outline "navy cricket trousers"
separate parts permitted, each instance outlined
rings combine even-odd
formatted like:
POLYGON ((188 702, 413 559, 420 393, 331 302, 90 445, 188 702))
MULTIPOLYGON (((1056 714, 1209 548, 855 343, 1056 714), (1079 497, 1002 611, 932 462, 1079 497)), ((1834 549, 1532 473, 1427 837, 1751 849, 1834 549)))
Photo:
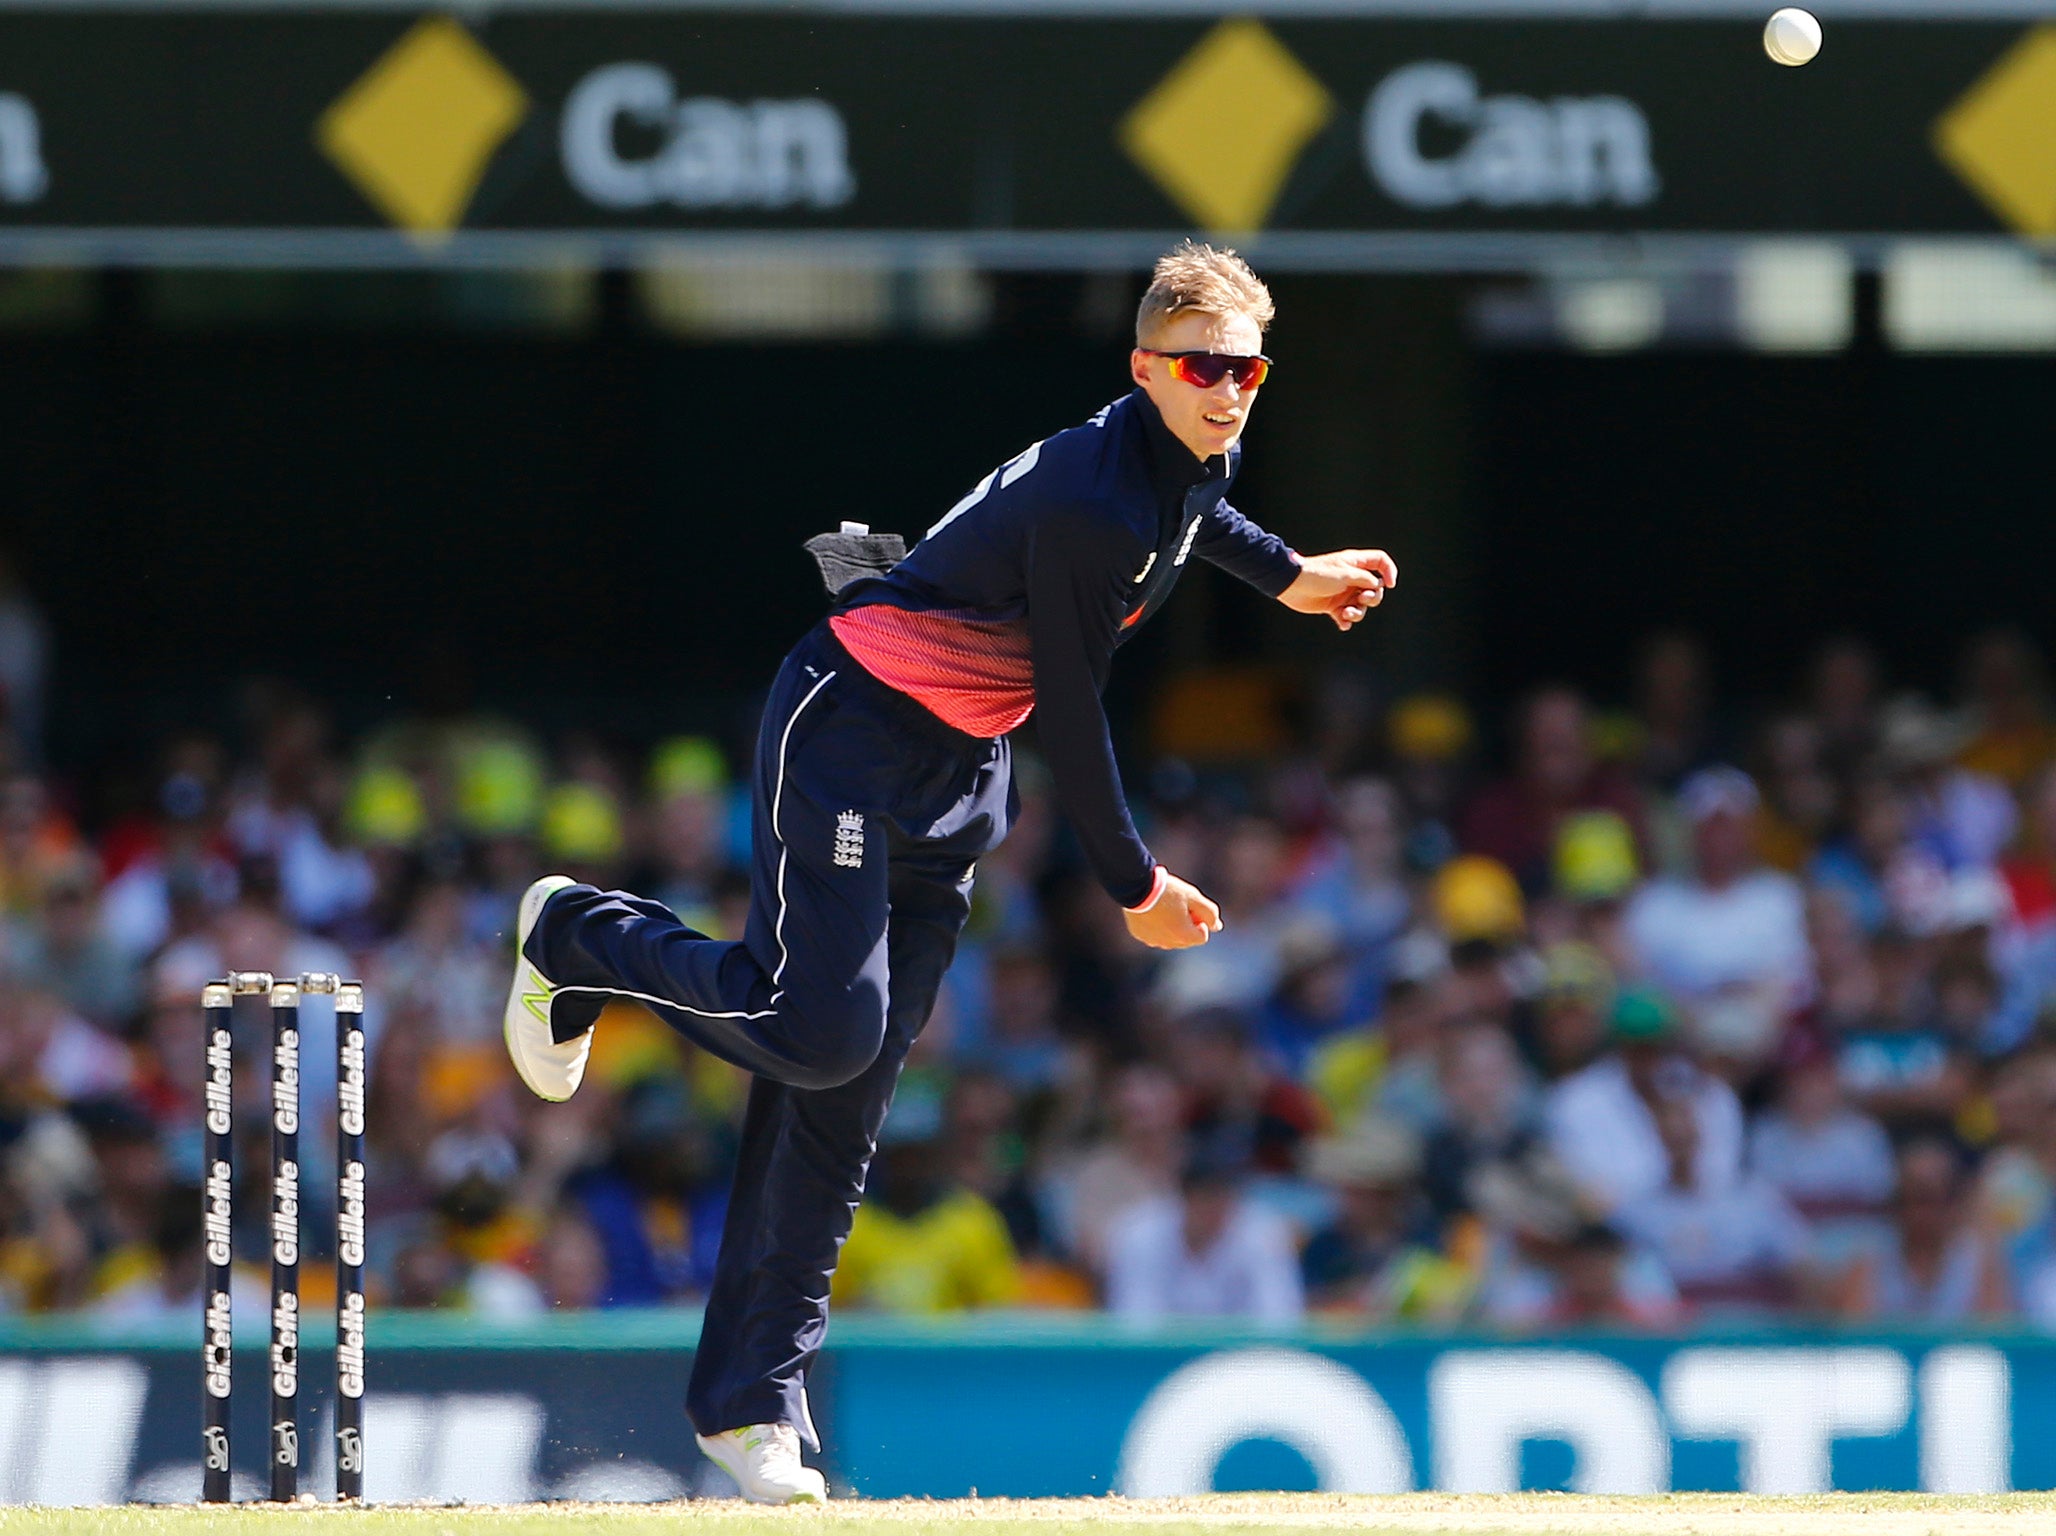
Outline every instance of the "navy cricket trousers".
POLYGON ((576 886, 552 898, 529 940, 530 957, 560 986, 636 997, 698 1046, 753 1073, 734 1186, 686 1405, 697 1431, 709 1435, 753 1423, 787 1422, 819 1449, 804 1392, 807 1373, 825 1335, 830 1278, 862 1194, 867 1170, 906 1054, 926 1022, 968 913, 974 861, 1001 842, 1016 812, 1009 742, 962 734, 863 671, 822 623, 787 657, 772 688, 758 738, 754 768, 752 903, 744 940, 722 943, 695 933, 658 902, 576 886))

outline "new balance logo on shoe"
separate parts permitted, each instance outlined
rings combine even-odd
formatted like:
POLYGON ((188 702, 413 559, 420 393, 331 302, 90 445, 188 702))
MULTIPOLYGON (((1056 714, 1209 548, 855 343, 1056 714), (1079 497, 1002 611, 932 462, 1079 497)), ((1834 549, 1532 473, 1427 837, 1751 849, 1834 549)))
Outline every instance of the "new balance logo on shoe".
POLYGON ((854 869, 862 866, 864 853, 864 824, 862 814, 852 809, 838 814, 833 859, 834 866, 854 869))
POLYGON ((546 1027, 550 1024, 550 990, 539 974, 531 967, 528 972, 531 983, 538 990, 522 992, 521 1001, 532 1016, 546 1027))

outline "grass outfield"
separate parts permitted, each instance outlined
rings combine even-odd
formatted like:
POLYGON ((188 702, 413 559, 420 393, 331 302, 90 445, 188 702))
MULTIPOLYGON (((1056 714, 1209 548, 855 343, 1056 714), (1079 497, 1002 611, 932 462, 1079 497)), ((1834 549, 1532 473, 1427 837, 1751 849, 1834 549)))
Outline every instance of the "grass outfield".
POLYGON ((707 1500, 652 1506, 556 1504, 497 1508, 403 1506, 203 1509, 189 1506, 75 1510, 0 1508, 0 1536, 359 1536, 536 1536, 589 1531, 595 1536, 646 1536, 690 1530, 696 1536, 774 1536, 796 1528, 826 1536, 1058 1536, 1119 1525, 1147 1526, 1154 1536, 1205 1536, 1347 1529, 1365 1536, 1789 1536, 2025 1536, 2056 1531, 2056 1495, 2032 1494, 1960 1498, 1907 1494, 1856 1494, 1771 1498, 1726 1494, 1684 1494, 1631 1499, 1535 1494, 1480 1496, 1425 1494, 1391 1497, 1285 1494, 1146 1500, 838 1501, 830 1506, 769 1510, 707 1500))

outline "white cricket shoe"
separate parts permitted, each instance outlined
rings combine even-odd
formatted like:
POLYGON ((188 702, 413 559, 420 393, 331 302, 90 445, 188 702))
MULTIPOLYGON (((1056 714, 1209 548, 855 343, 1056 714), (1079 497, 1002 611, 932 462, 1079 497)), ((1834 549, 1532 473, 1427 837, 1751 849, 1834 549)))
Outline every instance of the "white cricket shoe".
POLYGON ((713 1436, 695 1435, 702 1452, 732 1477, 745 1498, 758 1504, 785 1504, 827 1501, 824 1475, 801 1462, 799 1436, 793 1426, 782 1422, 741 1427, 713 1436))
POLYGON ((503 1034, 508 1052, 519 1078, 540 1098, 551 1101, 568 1101, 581 1083, 594 1034, 589 1028, 570 1041, 560 1043, 554 1039, 551 1020, 552 1003, 559 989, 524 954, 525 945, 548 899, 556 892, 577 882, 565 875, 549 875, 535 881, 526 889, 519 907, 513 977, 503 1016, 503 1034))

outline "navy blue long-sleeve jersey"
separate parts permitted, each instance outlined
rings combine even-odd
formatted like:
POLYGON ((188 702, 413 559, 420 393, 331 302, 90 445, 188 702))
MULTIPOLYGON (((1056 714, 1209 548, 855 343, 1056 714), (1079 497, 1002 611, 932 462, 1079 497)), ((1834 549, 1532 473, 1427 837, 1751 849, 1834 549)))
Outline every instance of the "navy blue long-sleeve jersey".
POLYGON ((1240 450, 1202 462, 1175 438, 1146 394, 1136 390, 1079 426, 1047 438, 993 471, 941 519, 888 574, 846 587, 829 622, 844 646, 871 672, 971 736, 1002 736, 1035 713, 1059 799, 1101 884, 1125 907, 1141 905, 1156 889, 1156 867, 1127 810, 1100 696, 1115 648, 1166 600, 1189 556, 1196 554, 1276 598, 1298 575, 1297 555, 1224 500, 1239 465, 1240 450))

